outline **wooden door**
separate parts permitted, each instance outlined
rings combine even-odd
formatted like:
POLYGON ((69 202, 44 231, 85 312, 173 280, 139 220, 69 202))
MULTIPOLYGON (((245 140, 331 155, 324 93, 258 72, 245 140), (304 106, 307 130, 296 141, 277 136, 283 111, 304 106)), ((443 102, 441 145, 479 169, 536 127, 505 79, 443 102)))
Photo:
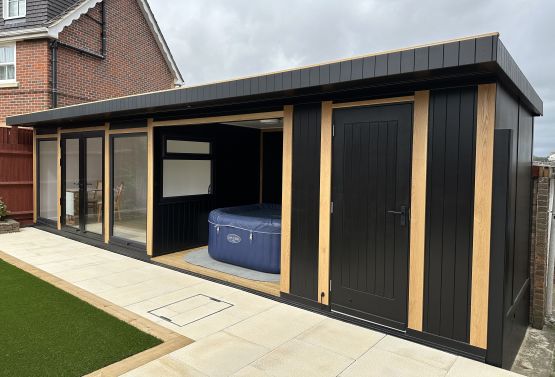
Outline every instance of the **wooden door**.
POLYGON ((337 110, 334 114, 332 191, 333 210, 331 224, 331 305, 334 310, 398 329, 406 328, 407 314, 410 193, 412 122, 412 104, 398 104, 337 110))

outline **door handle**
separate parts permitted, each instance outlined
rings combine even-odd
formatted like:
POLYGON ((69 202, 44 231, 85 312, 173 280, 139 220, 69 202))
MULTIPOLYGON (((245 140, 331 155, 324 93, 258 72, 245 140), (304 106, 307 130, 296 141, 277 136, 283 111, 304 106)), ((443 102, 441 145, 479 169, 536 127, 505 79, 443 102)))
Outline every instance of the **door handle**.
POLYGON ((407 222, 407 216, 408 210, 407 206, 401 206, 399 211, 394 210, 390 210, 386 212, 389 214, 396 215, 396 216, 400 216, 400 225, 402 226, 406 226, 407 222))

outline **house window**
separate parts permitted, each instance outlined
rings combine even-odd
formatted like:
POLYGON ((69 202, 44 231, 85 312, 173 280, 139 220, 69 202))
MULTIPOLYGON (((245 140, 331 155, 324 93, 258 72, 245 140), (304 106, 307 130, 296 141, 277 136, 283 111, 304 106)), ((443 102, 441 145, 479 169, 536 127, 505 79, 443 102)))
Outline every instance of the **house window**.
POLYGON ((18 18, 25 17, 26 13, 26 0, 4 0, 4 18, 7 19, 18 18))
POLYGON ((7 45, 1 46, 0 44, 0 82, 11 82, 15 81, 15 45, 7 45))

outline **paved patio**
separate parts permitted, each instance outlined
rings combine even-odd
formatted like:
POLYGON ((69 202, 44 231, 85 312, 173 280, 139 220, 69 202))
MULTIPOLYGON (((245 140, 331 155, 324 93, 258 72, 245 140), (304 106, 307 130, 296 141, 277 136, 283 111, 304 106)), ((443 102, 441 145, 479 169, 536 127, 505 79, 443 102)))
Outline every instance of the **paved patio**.
POLYGON ((0 235, 0 250, 155 322, 196 341, 192 344, 160 358, 128 373, 125 376, 315 376, 517 376, 513 373, 387 335, 345 323, 222 285, 129 258, 32 228, 28 228, 19 233, 0 235), (178 326, 148 312, 155 310, 156 314, 173 320, 178 326), (207 297, 218 300, 203 300, 207 297))

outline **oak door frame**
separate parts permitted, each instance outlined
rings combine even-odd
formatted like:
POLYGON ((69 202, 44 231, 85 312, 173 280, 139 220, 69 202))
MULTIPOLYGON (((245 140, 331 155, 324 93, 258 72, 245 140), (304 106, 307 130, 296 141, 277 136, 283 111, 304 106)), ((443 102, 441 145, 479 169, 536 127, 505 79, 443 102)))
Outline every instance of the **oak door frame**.
POLYGON ((424 293, 424 257, 426 190, 428 113, 429 113, 429 90, 415 92, 413 96, 396 97, 344 103, 322 102, 320 185, 320 200, 318 286, 318 302, 329 307, 330 267, 331 199, 333 108, 340 108, 370 106, 379 106, 388 104, 413 103, 412 167, 411 184, 411 206, 409 237, 409 252, 408 301, 407 326, 418 331, 422 330, 422 313, 424 293))

